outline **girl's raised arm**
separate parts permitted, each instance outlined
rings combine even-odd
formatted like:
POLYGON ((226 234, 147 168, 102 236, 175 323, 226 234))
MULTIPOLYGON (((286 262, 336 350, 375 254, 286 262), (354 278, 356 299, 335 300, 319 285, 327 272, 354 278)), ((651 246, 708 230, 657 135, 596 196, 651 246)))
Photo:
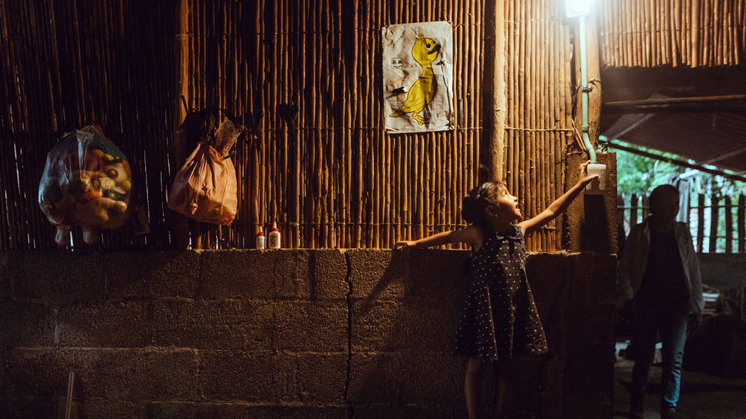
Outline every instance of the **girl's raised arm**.
POLYGON ((518 224, 525 235, 529 235, 565 211, 570 204, 590 181, 598 177, 598 175, 589 176, 587 172, 587 167, 590 162, 589 160, 579 166, 580 173, 578 182, 571 188, 549 205, 546 209, 536 216, 530 219, 524 221, 518 224))
POLYGON ((403 249, 409 247, 430 247, 437 246, 449 243, 460 242, 467 243, 473 245, 479 242, 481 238, 480 233, 478 228, 474 226, 470 226, 464 229, 442 232, 414 241, 400 241, 395 244, 395 249, 403 249))

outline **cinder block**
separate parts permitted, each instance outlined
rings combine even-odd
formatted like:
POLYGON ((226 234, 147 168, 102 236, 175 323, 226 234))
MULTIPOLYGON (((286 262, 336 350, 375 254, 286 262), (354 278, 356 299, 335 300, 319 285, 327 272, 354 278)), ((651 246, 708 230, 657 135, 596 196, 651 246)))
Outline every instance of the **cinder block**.
POLYGON ((356 301, 353 305, 353 317, 351 335, 352 351, 378 352, 383 351, 394 351, 411 349, 432 352, 448 352, 452 349, 460 302, 449 301, 439 304, 431 300, 408 299, 400 301, 385 300, 369 301, 356 301))
POLYGON ((350 292, 350 286, 347 280, 347 257, 343 252, 337 249, 319 249, 308 251, 309 265, 309 288, 311 300, 328 300, 345 299, 350 292))
POLYGON ((367 353, 353 352, 350 363, 350 379, 347 400, 353 404, 366 403, 380 403, 384 404, 399 403, 401 396, 402 378, 401 371, 401 360, 393 353, 367 353))
POLYGON ((212 401, 240 401, 274 403, 279 399, 281 391, 273 379, 272 372, 271 355, 267 353, 257 353, 234 351, 199 351, 199 386, 202 396, 206 399, 212 401))
POLYGON ((266 275, 275 272, 278 274, 274 279, 275 292, 274 298, 284 298, 307 299, 311 297, 311 282, 309 279, 311 275, 311 266, 309 262, 309 250, 285 250, 272 250, 259 252, 263 255, 270 255, 277 258, 282 261, 279 265, 275 263, 271 266, 266 266, 260 271, 266 275))
POLYGON ((615 326, 614 317, 616 313, 616 306, 613 304, 596 304, 593 308, 593 315, 590 320, 593 325, 594 330, 599 330, 601 333, 597 336, 600 338, 606 338, 606 331, 610 329, 613 334, 615 326), (600 329, 594 329, 599 327, 600 329))
POLYGON ((96 349, 40 349, 17 349, 8 354, 8 366, 3 390, 4 394, 11 396, 23 396, 50 397, 64 393, 67 385, 68 373, 73 370, 76 374, 76 394, 91 398, 100 398, 122 400, 159 399, 171 399, 192 400, 197 397, 196 387, 197 364, 194 352, 190 350, 178 349, 128 349, 118 350, 96 349))
POLYGON ((54 337, 56 321, 54 312, 48 305, 16 302, 6 302, 0 305, 0 350, 5 350, 20 346, 50 346, 54 344, 54 337))
POLYGON ((295 403, 315 405, 340 404, 344 403, 345 387, 347 376, 347 353, 286 353, 282 352, 272 356, 272 372, 273 380, 276 384, 280 403, 295 403))
POLYGON ((150 303, 141 301, 93 301, 70 304, 60 308, 56 320, 58 339, 57 343, 64 347, 94 347, 126 348, 143 347, 151 344, 152 336, 152 320, 150 314, 150 303))
POLYGON ((460 299, 472 279, 467 276, 468 270, 469 252, 461 250, 417 249, 411 249, 401 252, 394 252, 392 258, 395 262, 398 255, 403 252, 405 261, 405 298, 426 299, 441 301, 451 301, 455 299, 460 299))
POLYGON ((255 419, 272 419, 279 418, 302 419, 310 418, 319 419, 346 419, 351 418, 352 411, 346 406, 331 406, 327 405, 319 406, 299 406, 294 405, 290 406, 253 406, 249 409, 248 418, 255 419))
POLYGON ((101 351, 89 380, 91 387, 87 393, 110 399, 138 400, 145 399, 170 399, 193 400, 198 397, 197 388, 197 358, 194 350, 170 348, 147 348, 134 350, 101 351))
POLYGON ((252 417, 249 413, 250 405, 246 403, 228 403, 230 402, 216 403, 186 402, 179 401, 148 401, 143 404, 143 417, 154 419, 189 418, 248 418, 252 417))
POLYGON ((104 297, 106 274, 106 255, 98 254, 85 254, 61 252, 33 251, 20 251, 8 253, 8 274, 11 280, 14 297, 21 299, 41 299, 47 301, 75 301, 95 299, 100 299, 104 297))
POLYGON ((346 302, 307 302, 277 301, 273 303, 275 316, 274 327, 274 349, 280 350, 326 352, 346 352, 348 348, 348 308, 346 302))
POLYGON ((565 412, 572 417, 587 418, 609 417, 613 414, 609 396, 613 392, 614 382, 613 362, 609 362, 590 356, 576 359, 568 359, 564 378, 565 386, 574 390, 565 394, 565 412))
POLYGON ((463 386, 465 371, 465 359, 446 353, 433 353, 408 352, 397 354, 400 360, 400 369, 399 374, 402 403, 415 403, 419 405, 441 405, 460 406, 464 405, 463 386))
POLYGON ((10 279, 8 273, 8 254, 5 252, 0 252, 0 302, 4 302, 9 301, 12 297, 11 286, 10 279))
POLYGON ((191 251, 183 252, 149 252, 145 254, 141 252, 117 252, 109 254, 105 260, 104 271, 108 280, 106 293, 108 298, 115 299, 138 297, 179 297, 194 298, 197 292, 200 267, 199 253, 191 251))
POLYGON ((384 250, 361 250, 349 250, 345 253, 349 259, 349 279, 352 289, 351 296, 358 299, 385 299, 400 298, 405 295, 405 257, 404 252, 384 250))
POLYGON ((49 397, 22 397, 18 398, 0 398, 0 417, 7 418, 48 418, 65 417, 59 415, 58 403, 57 399, 49 397))
POLYGON ((542 385, 544 381, 543 372, 543 360, 539 357, 517 357, 512 360, 510 367, 506 370, 512 385, 514 407, 517 412, 523 412, 518 417, 540 417, 540 411, 542 395, 542 385))
MULTIPOLYGON (((73 402, 71 406, 71 418, 98 418, 115 419, 119 418, 123 419, 143 417, 142 411, 135 402, 106 399, 83 399, 76 397, 74 392, 73 402)), ((58 412, 57 417, 61 418, 65 417, 66 401, 63 394, 58 400, 58 412)))
POLYGON ((464 251, 421 249, 409 249, 405 251, 377 250, 351 250, 346 253, 350 259, 350 280, 352 284, 352 297, 359 299, 397 299, 402 298, 442 300, 448 301, 461 296, 469 281, 466 275, 466 263, 468 259, 468 252, 464 251))
POLYGON ((563 385, 564 379, 565 357, 560 355, 548 356, 543 365, 542 398, 541 402, 543 411, 543 417, 551 417, 550 412, 562 412, 566 388, 563 385))
POLYGON ((310 296, 308 253, 303 250, 233 250, 229 251, 206 251, 201 253, 202 268, 201 272, 199 296, 206 299, 239 297, 248 298, 276 298, 280 296, 288 298, 306 298, 310 296))
POLYGON ((567 315, 568 305, 571 305, 569 294, 572 287, 583 286, 567 272, 569 254, 563 253, 557 254, 529 254, 526 265, 527 277, 533 294, 548 343, 550 354, 564 354, 566 350, 568 335, 566 331, 567 325, 567 315))
POLYGON ((257 419, 292 418, 347 419, 349 415, 349 408, 345 406, 304 406, 300 405, 286 406, 275 405, 265 406, 259 406, 254 404, 241 402, 201 403, 173 402, 149 402, 145 408, 145 417, 156 419, 161 418, 235 418, 257 419))
POLYGON ((568 268, 568 274, 572 274, 575 279, 591 289, 595 300, 614 293, 616 286, 616 257, 612 255, 587 252, 573 255, 568 259, 570 265, 568 268))
POLYGON ((399 404, 394 406, 390 405, 371 405, 353 406, 354 419, 435 419, 440 418, 444 419, 461 418, 467 418, 465 407, 444 406, 438 407, 410 405, 403 405, 399 404))
POLYGON ((566 277, 567 258, 567 254, 532 254, 527 257, 526 268, 527 278, 536 302, 538 306, 543 308, 548 311, 554 311, 559 304, 564 302, 563 297, 566 293, 565 286, 576 286, 572 278, 566 277))
POLYGON ((463 404, 463 394, 464 360, 447 354, 411 352, 400 352, 396 353, 353 353, 351 365, 351 376, 348 394, 348 400, 353 403, 414 403, 425 405, 447 405, 458 406, 463 404))
POLYGON ((269 350, 272 346, 274 330, 274 305, 270 302, 251 300, 157 300, 150 303, 151 309, 149 327, 152 331, 152 344, 158 346, 174 346, 200 349, 258 351, 269 350))

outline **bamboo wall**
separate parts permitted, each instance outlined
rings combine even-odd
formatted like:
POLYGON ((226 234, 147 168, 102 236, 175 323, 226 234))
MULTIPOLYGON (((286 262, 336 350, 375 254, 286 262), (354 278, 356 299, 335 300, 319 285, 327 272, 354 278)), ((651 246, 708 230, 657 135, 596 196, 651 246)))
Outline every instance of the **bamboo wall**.
MULTIPOLYGON (((264 115, 256 134, 240 143, 235 158, 239 183, 239 212, 233 225, 215 241, 215 229, 196 229, 211 247, 252 248, 256 226, 278 221, 286 247, 388 247, 400 239, 418 237, 464 224, 459 213, 461 197, 486 176, 483 130, 483 64, 485 60, 485 0, 427 0, 423 1, 263 0, 245 2, 196 0, 146 1, 40 1, 22 5, 10 0, 0 0, 2 78, 0 92, 9 104, 0 111, 3 157, 0 161, 3 217, 1 249, 53 248, 53 229, 40 212, 35 197, 46 153, 62 133, 96 119, 130 159, 135 185, 146 205, 155 232, 146 238, 135 238, 125 230, 104 234, 104 242, 111 247, 168 245, 172 238, 165 198, 170 178, 179 165, 172 153, 173 132, 181 114, 179 96, 183 94, 192 109, 214 104, 238 116, 262 111, 264 115), (392 24, 446 19, 454 25, 454 91, 456 130, 443 133, 387 135, 383 129, 381 71, 381 26, 392 24), (299 107, 297 119, 283 117, 281 110, 294 103, 299 107)), ((505 177, 511 191, 519 196, 525 216, 535 215, 563 191, 564 158, 571 131, 572 107, 570 34, 561 3, 551 0, 505 1, 505 77, 508 103, 505 138, 505 177)), ((529 239, 529 249, 550 251, 561 247, 557 222, 529 239)))
MULTIPOLYGON (((173 131, 172 110, 176 101, 176 81, 173 76, 178 70, 175 34, 178 29, 177 3, 173 1, 64 1, 60 0, 30 1, 0 0, 0 180, 0 250, 54 248, 54 228, 42 213, 37 202, 37 192, 47 153, 63 133, 95 121, 103 126, 107 135, 126 153, 133 169, 133 186, 153 220, 163 219, 165 212, 165 188, 174 162, 169 160, 169 149, 173 131)), ((135 240, 128 228, 104 235, 105 243, 114 248, 131 246, 135 240)), ((79 230, 74 233, 74 243, 82 243, 79 230)))
POLYGON ((651 67, 664 65, 697 67, 708 66, 741 65, 746 58, 746 3, 742 0, 607 0, 602 2, 601 25, 601 47, 602 65, 617 67, 651 67))
MULTIPOLYGON (((548 0, 534 0, 518 2, 507 0, 505 6, 507 116, 506 125, 506 181, 510 190, 521 199, 521 207, 525 218, 537 215, 564 191, 566 164, 565 160, 568 147, 573 141, 573 129, 572 42, 570 38, 570 27, 564 17, 564 3, 548 0)), ((557 218, 527 240, 527 247, 531 250, 553 251, 561 248, 561 218, 557 218)))

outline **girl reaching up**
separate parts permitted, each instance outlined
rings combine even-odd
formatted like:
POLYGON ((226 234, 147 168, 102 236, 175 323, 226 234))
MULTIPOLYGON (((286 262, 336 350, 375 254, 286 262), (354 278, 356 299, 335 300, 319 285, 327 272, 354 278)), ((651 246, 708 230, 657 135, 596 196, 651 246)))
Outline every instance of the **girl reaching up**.
POLYGON ((464 387, 468 417, 474 419, 478 416, 482 377, 485 369, 491 365, 495 368, 497 387, 497 417, 502 416, 509 384, 504 369, 514 355, 541 355, 547 352, 546 338, 526 275, 525 266, 526 258, 524 236, 529 235, 565 211, 571 202, 595 176, 587 175, 587 162, 580 166, 580 174, 578 182, 537 216, 523 221, 517 197, 510 194, 503 182, 486 182, 475 188, 463 199, 462 215, 469 224, 465 229, 444 232, 413 241, 399 241, 395 248, 439 246, 448 243, 468 243, 472 249, 472 258, 469 273, 471 280, 458 321, 455 342, 455 354, 468 358, 464 387))

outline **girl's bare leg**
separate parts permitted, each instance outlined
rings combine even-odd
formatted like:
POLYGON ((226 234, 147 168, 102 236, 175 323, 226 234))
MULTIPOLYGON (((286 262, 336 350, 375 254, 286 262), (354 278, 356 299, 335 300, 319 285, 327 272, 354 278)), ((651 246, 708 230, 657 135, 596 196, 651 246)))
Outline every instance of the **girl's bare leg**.
POLYGON ((469 358, 467 365, 467 369, 464 383, 464 387, 467 411, 469 419, 476 419, 478 416, 480 404, 481 386, 483 373, 487 365, 487 363, 474 358, 469 358))
POLYGON ((500 372, 501 371, 496 370, 495 376, 496 390, 496 400, 495 417, 499 419, 503 418, 506 411, 506 405, 508 402, 508 395, 510 391, 509 386, 509 381, 505 374, 500 372))

